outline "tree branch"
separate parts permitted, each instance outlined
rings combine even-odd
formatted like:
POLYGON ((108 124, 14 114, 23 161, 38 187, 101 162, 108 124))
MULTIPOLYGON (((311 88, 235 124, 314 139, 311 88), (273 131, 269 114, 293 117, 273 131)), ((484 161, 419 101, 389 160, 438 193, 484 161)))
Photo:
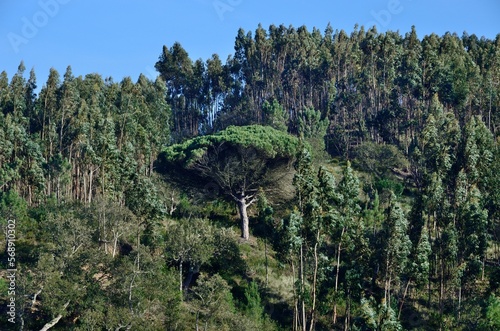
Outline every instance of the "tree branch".
POLYGON ((34 306, 35 306, 38 295, 42 292, 43 288, 43 285, 42 287, 39 291, 34 294, 32 302, 31 309, 33 312, 34 306))
POLYGON ((247 208, 258 200, 257 193, 255 193, 247 197, 251 199, 248 203, 245 204, 247 208))
MULTIPOLYGON (((39 331, 46 331, 53 327, 54 326, 59 322, 62 317, 62 314, 59 314, 58 316, 43 326, 43 328, 39 331)), ((65 311, 68 305, 69 305, 70 301, 67 301, 65 305, 64 304, 63 308, 65 311)))
POLYGON ((131 326, 131 323, 130 323, 126 325, 122 325, 120 324, 116 329, 115 327, 115 331, 118 331, 124 328, 126 329, 124 330, 130 330, 131 326))

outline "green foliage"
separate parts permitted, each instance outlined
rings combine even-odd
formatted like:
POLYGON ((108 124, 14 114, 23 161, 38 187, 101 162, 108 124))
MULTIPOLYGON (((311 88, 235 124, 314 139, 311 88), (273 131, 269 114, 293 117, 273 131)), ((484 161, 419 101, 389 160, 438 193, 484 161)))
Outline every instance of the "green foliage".
POLYGON ((1 219, 7 220, 11 219, 19 222, 28 221, 28 207, 26 201, 19 196, 14 190, 8 190, 10 191, 0 193, 0 215, 1 219))
POLYGON ((301 144, 297 152, 296 160, 294 166, 296 172, 294 173, 293 183, 296 189, 296 193, 300 210, 302 211, 313 208, 317 201, 315 201, 317 186, 312 166, 312 157, 310 151, 305 146, 301 144))
POLYGON ((0 297, 7 297, 9 287, 8 283, 4 278, 0 279, 0 297))
POLYGON ((495 330, 500 328, 500 300, 493 295, 491 295, 488 300, 488 305, 486 309, 486 318, 485 325, 487 330, 495 330))
MULTIPOLYGON (((182 269, 182 264, 189 263, 191 269, 195 270, 200 268, 204 264, 211 258, 215 250, 214 231, 211 225, 205 220, 193 219, 195 220, 182 220, 167 227, 165 238, 165 247, 167 260, 175 261, 182 269)), ((182 283, 179 285, 182 287, 182 283)))
POLYGON ((265 117, 264 123, 280 131, 286 132, 288 128, 286 124, 288 121, 288 115, 284 108, 282 107, 276 99, 272 99, 272 103, 266 100, 261 107, 265 117))
MULTIPOLYGON (((425 159, 427 163, 427 167, 431 173, 433 171, 444 175, 449 171, 455 162, 458 143, 460 141, 461 133, 458 121, 452 113, 447 113, 437 112, 434 116, 434 114, 429 115, 421 137, 422 149, 425 154, 425 159)), ((438 102, 437 100, 433 100, 434 102, 438 102)))
MULTIPOLYGON (((34 69, 28 74, 22 61, 12 78, 0 72, 0 222, 4 230, 7 219, 16 219, 17 288, 18 320, 28 330, 37 330, 60 316, 53 329, 70 330, 235 330, 276 330, 275 319, 283 329, 346 329, 401 330, 401 324, 413 328, 498 330, 498 250, 500 203, 500 153, 498 134, 500 99, 500 36, 493 40, 466 34, 418 36, 414 27, 405 35, 355 27, 351 34, 328 27, 325 31, 271 25, 267 31, 260 25, 253 33, 239 30, 235 40, 235 52, 224 64, 216 53, 206 61, 192 61, 179 42, 164 48, 156 65, 161 77, 152 82, 141 74, 136 82, 127 77, 119 82, 93 74, 74 77, 70 66, 62 76, 53 68, 39 90, 34 69), (238 241, 233 230, 220 227, 231 224, 237 211, 219 196, 236 202, 244 225, 257 220, 260 227, 251 240, 238 241), (330 160, 323 149, 353 160, 357 174, 343 158, 330 160), (268 278, 263 287, 264 259, 268 278), (291 162, 295 159, 293 189, 291 162), (258 209, 249 208, 257 200, 258 209)), ((5 282, 0 281, 0 301, 6 302, 5 282)), ((6 241, 1 240, 1 259, 7 258, 6 241)))
POLYGON ((298 146, 298 139, 285 133, 269 127, 254 125, 242 127, 230 127, 223 131, 212 135, 196 137, 183 143, 167 147, 161 157, 166 163, 163 171, 168 173, 168 168, 173 168, 173 174, 177 170, 177 181, 181 181, 187 186, 198 188, 217 188, 217 193, 236 203, 240 215, 242 236, 245 240, 249 240, 249 221, 247 209, 251 204, 255 202, 260 189, 267 186, 271 187, 276 186, 287 179, 290 161, 294 156, 298 146), (187 183, 186 178, 191 178, 191 182, 187 183))
POLYGON ((374 186, 376 190, 380 192, 391 192, 397 196, 401 196, 403 192, 404 188, 403 184, 395 180, 391 179, 384 178, 376 181, 374 186))
POLYGON ((326 130, 327 124, 326 120, 321 120, 321 112, 312 108, 305 108, 300 115, 302 115, 298 119, 298 124, 299 132, 306 138, 318 138, 322 139, 324 134, 326 130))
POLYGON ((364 172, 373 173, 376 177, 381 178, 387 177, 387 175, 391 173, 391 170, 396 169, 404 170, 408 167, 408 163, 403 154, 393 145, 382 145, 371 142, 365 142, 355 149, 355 165, 359 166, 364 172))
MULTIPOLYGON (((386 296, 390 294, 391 281, 396 280, 407 271, 409 262, 408 258, 410 253, 411 243, 408 233, 408 222, 401 207, 397 201, 394 195, 391 198, 390 204, 387 210, 387 217, 384 224, 383 233, 385 240, 384 250, 386 281, 386 296)), ((391 302, 389 298, 388 303, 391 302)))
POLYGON ((187 141, 181 144, 173 145, 164 150, 164 157, 169 161, 182 162, 188 167, 198 160, 202 158, 210 147, 217 146, 224 143, 235 147, 240 146, 243 148, 254 148, 266 158, 289 157, 295 154, 298 143, 297 139, 285 133, 276 130, 269 127, 255 125, 253 126, 238 127, 234 126, 230 127, 225 130, 213 135, 205 136, 201 136, 187 141))
POLYGON ((427 233, 427 229, 422 228, 421 236, 415 250, 414 257, 411 263, 412 274, 414 275, 416 284, 421 288, 428 283, 428 279, 430 271, 430 259, 432 251, 431 247, 427 233))
POLYGON ((363 318, 366 325, 370 330, 385 331, 398 331, 403 330, 401 325, 396 316, 396 314, 392 308, 385 303, 382 303, 377 305, 372 296, 369 300, 362 298, 361 301, 361 313, 363 318))
POLYGON ((69 258, 83 250, 88 249, 91 244, 91 240, 93 233, 93 227, 92 220, 86 217, 84 210, 78 208, 70 209, 69 208, 47 214, 44 223, 43 233, 47 236, 46 241, 49 250, 59 258, 69 258))
POLYGON ((259 292, 259 287, 255 281, 249 283, 244 293, 246 301, 246 314, 254 320, 258 321, 263 318, 264 310, 261 304, 261 300, 259 292))
POLYGON ((346 166, 343 170, 343 175, 342 179, 339 183, 339 190, 340 194, 338 203, 342 207, 341 212, 347 217, 354 217, 354 214, 359 213, 360 209, 358 202, 360 188, 359 187, 359 178, 355 174, 353 170, 349 161, 348 161, 346 166))
POLYGON ((229 322, 234 312, 234 306, 232 297, 229 286, 225 280, 217 274, 212 276, 201 274, 197 281, 197 285, 193 287, 191 292, 192 298, 189 303, 193 312, 196 314, 196 328, 199 324, 205 326, 205 330, 209 326, 223 325, 229 322))
POLYGON ((213 236, 211 239, 214 245, 214 249, 208 262, 210 266, 210 270, 218 272, 224 279, 231 279, 231 277, 239 277, 248 271, 248 262, 243 258, 241 249, 242 248, 235 239, 236 237, 235 232, 230 228, 221 228, 213 230, 213 236))
POLYGON ((153 183, 150 177, 138 175, 134 179, 132 186, 125 192, 125 199, 127 207, 133 212, 140 217, 144 217, 151 220, 158 218, 164 215, 166 211, 159 195, 158 189, 153 183))

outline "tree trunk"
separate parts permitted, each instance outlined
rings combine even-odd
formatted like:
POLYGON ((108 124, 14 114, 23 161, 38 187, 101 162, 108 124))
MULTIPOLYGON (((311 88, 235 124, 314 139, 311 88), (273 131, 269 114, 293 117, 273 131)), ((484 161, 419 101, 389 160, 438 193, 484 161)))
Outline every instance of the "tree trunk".
MULTIPOLYGON (((296 291, 296 287, 295 285, 291 288, 293 289, 294 305, 294 310, 293 325, 292 329, 293 331, 297 331, 299 323, 298 322, 299 317, 298 314, 298 299, 296 291)), ((291 261, 292 273, 292 278, 293 282, 291 283, 295 284, 296 283, 295 276, 295 270, 293 261, 293 257, 291 261)))
POLYGON ((266 289, 268 286, 269 279, 268 266, 268 262, 267 245, 267 237, 264 242, 265 244, 265 260, 266 276, 266 289))
POLYGON ((181 259, 179 259, 179 289, 182 294, 183 288, 183 274, 182 276, 183 271, 182 268, 183 264, 183 260, 181 259))
POLYGON ((117 232, 113 232, 114 239, 113 242, 113 250, 112 257, 114 258, 116 256, 117 250, 118 240, 121 234, 117 232))
POLYGON ((346 310, 344 327, 344 331, 348 331, 350 329, 351 311, 351 298, 349 290, 347 290, 348 292, 346 304, 346 310))
POLYGON ((247 209, 248 205, 246 203, 246 198, 242 198, 237 201, 237 202, 241 223, 241 236, 244 240, 248 240, 249 238, 249 220, 247 212, 247 209))
MULTIPOLYGON (((50 329, 57 324, 62 317, 63 317, 62 314, 59 314, 59 315, 49 322, 45 324, 41 330, 39 331, 46 331, 50 329)), ((65 305, 64 304, 63 308, 65 311, 70 302, 68 300, 65 305)))
POLYGON ((441 258, 441 264, 440 281, 440 285, 439 304, 439 309, 440 317, 444 316, 443 315, 444 302, 444 262, 441 258))
POLYGON ((320 232, 319 230, 317 231, 316 242, 314 248, 314 272, 313 276, 312 295, 312 300, 311 317, 309 331, 313 331, 314 329, 315 320, 316 304, 316 296, 317 276, 319 263, 317 250, 320 237, 320 232))
POLYGON ((185 280, 182 285, 184 289, 188 289, 193 280, 194 275, 200 272, 200 265, 197 264, 193 266, 190 266, 188 274, 185 280))
POLYGON ((458 301, 458 321, 460 321, 461 317, 461 310, 462 294, 462 285, 459 286, 458 301))
POLYGON ((401 314, 405 300, 411 280, 411 277, 407 282, 403 296, 400 303, 398 315, 398 319, 400 319, 401 315, 401 314))
POLYGON ((301 291, 300 295, 301 301, 302 327, 302 331, 306 331, 306 324, 305 303, 305 299, 303 294, 305 285, 304 278, 304 272, 303 251, 303 246, 301 243, 300 250, 300 269, 301 287, 301 291))
POLYGON ((92 191, 93 175, 93 171, 94 170, 90 169, 89 174, 89 185, 88 200, 88 204, 90 204, 92 200, 92 191))
POLYGON ((335 286, 335 298, 333 312, 333 324, 337 324, 337 304, 338 298, 337 294, 338 290, 339 274, 340 263, 341 259, 342 239, 343 235, 345 231, 345 227, 343 227, 341 235, 339 241, 337 253, 337 263, 336 267, 335 286))

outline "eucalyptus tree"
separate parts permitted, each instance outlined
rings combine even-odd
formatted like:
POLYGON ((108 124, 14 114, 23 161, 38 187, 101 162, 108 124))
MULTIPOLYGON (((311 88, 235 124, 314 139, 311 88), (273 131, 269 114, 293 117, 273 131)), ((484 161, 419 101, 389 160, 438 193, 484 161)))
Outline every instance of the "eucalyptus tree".
POLYGON ((167 100, 171 106, 173 118, 173 126, 172 131, 175 132, 176 139, 180 139, 184 137, 190 137, 198 135, 202 119, 203 103, 201 101, 203 89, 203 77, 205 73, 205 67, 202 61, 193 62, 190 58, 186 50, 176 41, 171 48, 164 46, 161 54, 155 66, 166 84, 167 100))
POLYGON ((346 307, 345 322, 346 328, 351 324, 350 304, 353 296, 360 295, 356 289, 365 275, 364 269, 366 265, 367 245, 358 197, 359 193, 359 180, 348 163, 343 170, 342 178, 338 184, 332 173, 324 167, 320 168, 317 174, 313 170, 310 152, 307 148, 299 149, 295 166, 296 172, 294 178, 297 204, 296 208, 284 222, 284 239, 288 246, 288 250, 296 285, 294 289, 294 313, 293 330, 314 330, 320 309, 332 310, 334 324, 338 323, 338 306, 342 300, 341 289, 345 290, 346 307), (333 291, 333 305, 326 307, 319 299, 321 292, 326 291, 333 291), (322 283, 331 276, 333 280, 331 285, 333 289, 325 289, 322 283), (333 271, 334 277, 328 274, 333 271))
MULTIPOLYGON (((457 161, 461 134, 459 123, 452 112, 446 112, 438 99, 437 95, 434 95, 430 105, 428 118, 418 140, 418 145, 413 152, 414 160, 418 159, 414 169, 415 179, 419 186, 419 193, 423 209, 423 216, 427 218, 427 225, 432 245, 433 257, 437 263, 433 264, 433 273, 439 277, 439 290, 440 314, 443 308, 446 284, 451 274, 447 271, 455 259, 457 247, 455 226, 453 222, 453 192, 455 173, 455 166, 457 161)), ((423 220, 415 220, 421 223, 423 220)), ((419 212, 414 209, 414 213, 419 212)))
POLYGON ((403 51, 402 52, 400 66, 398 69, 399 74, 396 83, 401 88, 402 104, 406 111, 406 117, 405 121, 407 122, 415 117, 416 121, 411 121, 406 132, 406 139, 405 143, 406 147, 416 136, 420 129, 423 125, 422 106, 421 107, 423 89, 422 82, 422 68, 420 65, 422 54, 422 46, 417 34, 415 26, 412 26, 411 31, 406 34, 402 42, 403 51))
POLYGON ((76 151, 77 128, 73 127, 73 119, 77 114, 80 103, 79 91, 75 77, 73 76, 71 66, 68 66, 64 75, 64 79, 59 89, 58 113, 54 115, 52 120, 55 123, 57 136, 57 152, 48 163, 47 166, 50 171, 50 176, 54 178, 55 193, 58 200, 71 200, 72 188, 75 184, 71 179, 75 177, 74 175, 77 161, 73 158, 76 151))
POLYGON ((454 216, 453 221, 456 228, 458 246, 462 248, 457 252, 456 268, 459 275, 456 280, 458 291, 458 310, 460 315, 461 303, 464 297, 463 287, 478 277, 481 271, 484 278, 486 253, 491 233, 489 229, 493 219, 489 221, 489 212, 495 214, 495 208, 491 209, 492 205, 487 202, 493 201, 490 197, 494 197, 496 188, 494 186, 496 173, 492 173, 494 145, 493 136, 479 117, 474 116, 470 118, 465 127, 457 164, 458 171, 454 187, 453 202, 454 216))
POLYGON ((138 152, 136 158, 138 161, 143 159, 143 167, 142 172, 149 177, 153 175, 154 164, 162 148, 170 143, 171 133, 171 127, 170 122, 172 118, 171 109, 165 100, 165 95, 166 91, 163 79, 159 77, 154 81, 149 80, 141 74, 136 85, 137 92, 140 96, 140 109, 136 116, 138 124, 137 133, 138 152))
MULTIPOLYGON (((43 154, 46 160, 50 160, 54 155, 58 144, 57 125, 56 120, 59 109, 58 101, 59 103, 60 75, 54 68, 51 68, 47 81, 41 90, 38 100, 39 117, 41 140, 44 146, 44 150, 43 154)), ((52 194, 53 187, 52 182, 52 178, 49 177, 48 181, 47 190, 48 195, 52 194)))
POLYGON ((222 64, 220 57, 216 54, 213 54, 211 58, 206 61, 206 77, 204 80, 204 92, 208 100, 204 112, 206 120, 207 129, 212 130, 215 124, 215 119, 224 106, 224 101, 229 91, 230 82, 228 80, 228 67, 222 64))
POLYGON ((2 115, 5 115, 9 110, 10 95, 9 86, 9 79, 6 71, 2 71, 0 74, 0 108, 2 115))
POLYGON ((410 254, 411 242, 408 233, 408 222, 401 207, 397 201, 395 196, 392 195, 389 207, 387 211, 387 216, 382 233, 386 239, 386 243, 383 249, 385 262, 383 269, 385 273, 384 280, 384 298, 387 305, 391 306, 391 287, 393 282, 397 283, 408 267, 409 262, 408 258, 410 254))
POLYGON ((24 77, 25 66, 22 61, 16 73, 9 84, 6 75, 2 76, 1 88, 2 118, 1 150, 0 185, 4 191, 13 189, 30 203, 38 199, 43 188, 43 166, 44 160, 41 153, 39 141, 31 134, 30 120, 28 116, 34 111, 36 78, 32 69, 28 82, 24 77))
POLYGON ((336 295, 336 301, 333 308, 333 317, 334 323, 337 322, 337 309, 339 297, 338 293, 341 283, 341 269, 344 265, 346 271, 344 287, 346 302, 346 312, 344 325, 350 325, 351 313, 350 307, 352 296, 356 294, 356 287, 363 277, 363 269, 366 264, 363 255, 367 255, 367 244, 364 231, 364 224, 361 218, 361 210, 359 198, 360 190, 359 183, 359 179, 354 172, 349 161, 348 161, 342 172, 342 177, 338 184, 336 195, 333 198, 333 210, 331 210, 333 219, 330 226, 330 234, 332 242, 334 246, 335 264, 335 283, 334 292, 336 295))
POLYGON ((321 208, 319 200, 318 180, 314 173, 310 151, 301 143, 298 150, 295 165, 295 173, 293 181, 296 191, 296 198, 298 205, 289 217, 285 237, 288 244, 291 257, 292 272, 295 279, 295 264, 298 267, 294 290, 294 315, 293 330, 307 330, 308 324, 311 330, 315 325, 317 278, 319 265, 318 256, 318 247, 322 240, 322 233, 325 229, 321 216, 321 208), (309 265, 313 266, 313 273, 307 269, 309 265))

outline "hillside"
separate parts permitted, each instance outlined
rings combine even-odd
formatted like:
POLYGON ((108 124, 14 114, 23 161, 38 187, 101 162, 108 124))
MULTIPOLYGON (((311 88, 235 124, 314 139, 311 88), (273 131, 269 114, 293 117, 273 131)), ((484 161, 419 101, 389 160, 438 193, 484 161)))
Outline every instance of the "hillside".
POLYGON ((494 41, 467 34, 428 35, 418 38, 415 26, 406 34, 359 28, 349 35, 330 26, 324 31, 272 25, 266 31, 260 24, 254 32, 237 31, 234 53, 224 64, 216 53, 208 61, 192 60, 180 43, 163 47, 155 67, 160 75, 154 82, 142 74, 136 82, 126 77, 120 83, 96 73, 75 77, 69 66, 62 77, 54 68, 40 89, 33 69, 28 75, 23 62, 13 77, 0 73, 0 223, 6 235, 1 238, 0 321, 3 330, 417 330, 495 330, 500 328, 500 189, 500 33, 494 41))

